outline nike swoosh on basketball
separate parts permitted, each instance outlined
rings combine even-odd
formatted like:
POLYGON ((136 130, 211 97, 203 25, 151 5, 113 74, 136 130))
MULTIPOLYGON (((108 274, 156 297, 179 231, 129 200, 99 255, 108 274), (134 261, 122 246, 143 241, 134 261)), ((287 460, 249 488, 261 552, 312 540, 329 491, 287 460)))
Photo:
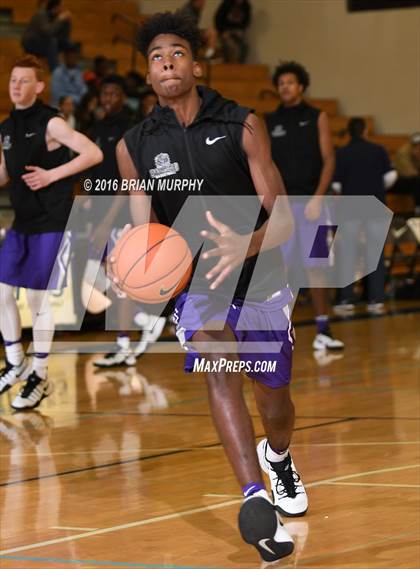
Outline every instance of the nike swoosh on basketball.
POLYGON ((161 288, 160 293, 161 296, 165 296, 174 289, 178 286, 179 282, 179 280, 177 283, 168 289, 164 290, 166 289, 161 288))
POLYGON ((258 545, 273 555, 277 555, 276 554, 272 549, 267 546, 266 542, 270 540, 269 538, 265 538, 267 539, 263 539, 259 540, 258 545))
POLYGON ((34 132, 32 133, 25 133, 25 137, 28 138, 29 138, 36 135, 36 133, 34 132))
POLYGON ((207 137, 205 142, 206 142, 207 145, 212 145, 216 143, 219 140, 226 138, 226 135, 224 136, 217 137, 213 139, 210 139, 210 137, 207 137))

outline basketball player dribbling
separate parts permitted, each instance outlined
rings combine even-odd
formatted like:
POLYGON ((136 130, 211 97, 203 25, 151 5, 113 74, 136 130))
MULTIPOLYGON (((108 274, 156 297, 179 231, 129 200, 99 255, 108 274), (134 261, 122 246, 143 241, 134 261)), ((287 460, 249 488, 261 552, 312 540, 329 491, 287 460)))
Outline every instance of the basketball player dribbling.
MULTIPOLYGON (((243 394, 243 378, 241 373, 218 371, 205 373, 212 418, 236 477, 243 490, 244 500, 239 513, 239 527, 243 539, 256 547, 263 559, 270 563, 293 552, 293 541, 283 525, 279 513, 288 516, 303 516, 307 509, 307 495, 290 455, 289 448, 294 422, 294 408, 289 391, 293 343, 293 333, 286 306, 290 301, 290 293, 285 280, 279 245, 288 239, 294 225, 286 202, 284 213, 276 226, 276 238, 263 242, 276 197, 286 195, 281 177, 271 158, 270 145, 264 126, 250 110, 224 99, 215 91, 195 84, 202 71, 196 59, 200 35, 193 22, 178 13, 155 14, 139 31, 139 49, 145 55, 148 65, 148 80, 158 97, 159 103, 149 117, 128 132, 117 147, 117 156, 122 178, 151 180, 156 174, 160 157, 170 161, 167 177, 204 179, 200 198, 205 202, 207 196, 230 197, 232 206, 231 212, 222 206, 216 211, 203 210, 201 222, 202 236, 216 243, 216 247, 201 255, 211 264, 198 278, 199 293, 182 293, 176 300, 174 319, 181 342, 187 351, 185 371, 193 371, 195 361, 204 356, 210 362, 220 361, 220 353, 197 353, 193 346, 195 342, 229 342, 238 345, 243 341, 259 343, 274 340, 283 344, 278 353, 268 354, 241 353, 225 354, 233 361, 263 359, 276 361, 276 371, 264 373, 253 370, 248 375, 253 384, 256 401, 267 437, 260 442, 256 451, 253 425, 243 394), (261 197, 263 203, 255 230, 251 235, 245 264, 238 260, 248 236, 239 233, 248 213, 241 205, 243 196, 261 197), (209 330, 209 323, 221 320, 215 293, 222 296, 227 281, 240 273, 233 300, 230 295, 227 322, 222 330, 209 330), (258 253, 268 259, 273 272, 258 276, 255 286, 250 282, 258 253), (236 330, 236 324, 241 313, 255 325, 251 331, 236 330), (269 474, 273 498, 271 502, 264 485, 261 468, 269 474), (246 293, 252 302, 243 303, 246 293)), ((152 192, 152 218, 170 227, 187 199, 186 192, 152 192)), ((137 224, 150 222, 147 191, 132 197, 133 220, 137 224)))
POLYGON ((41 62, 33 56, 25 55, 16 61, 12 69, 9 84, 9 94, 14 107, 9 116, 0 126, 2 150, 0 168, 0 186, 10 181, 10 197, 15 216, 12 227, 8 232, 0 250, 0 330, 4 341, 6 356, 6 366, 0 370, 0 394, 7 391, 18 382, 27 379, 25 384, 11 404, 14 409, 32 409, 51 393, 52 385, 47 376, 48 358, 54 332, 54 322, 47 289, 61 289, 65 283, 65 272, 56 269, 69 261, 69 237, 65 229, 72 205, 73 183, 71 177, 102 160, 102 151, 86 137, 70 128, 56 110, 45 105, 37 98, 45 87, 41 62), (25 288, 32 316, 34 353, 31 366, 25 356, 21 340, 21 322, 13 287, 25 288), (70 160, 69 148, 78 156, 70 160), (57 256, 62 262, 56 264, 57 256))

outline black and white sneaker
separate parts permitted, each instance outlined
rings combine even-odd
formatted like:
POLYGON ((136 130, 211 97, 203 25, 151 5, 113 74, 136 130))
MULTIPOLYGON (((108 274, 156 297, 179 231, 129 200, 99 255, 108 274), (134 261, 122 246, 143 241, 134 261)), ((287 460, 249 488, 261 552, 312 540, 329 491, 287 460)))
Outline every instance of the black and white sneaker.
POLYGON ((130 339, 126 336, 117 338, 117 343, 115 351, 105 354, 103 358, 96 359, 93 363, 93 365, 100 368, 110 368, 124 366, 134 366, 136 363, 136 359, 133 352, 130 348, 130 339))
POLYGON ((302 516, 306 513, 308 506, 308 501, 305 489, 289 452, 284 460, 280 462, 269 462, 266 456, 266 452, 268 443, 267 439, 263 439, 257 446, 257 452, 261 469, 269 476, 271 485, 273 501, 275 508, 282 514, 288 517, 297 517, 302 516))
POLYGON ((325 334, 318 333, 315 337, 312 346, 314 350, 340 350, 344 349, 344 343, 337 339, 332 337, 331 333, 323 333, 325 334))
POLYGON ((29 376, 26 383, 19 394, 13 401, 11 404, 12 408, 18 410, 35 409, 41 402, 41 401, 52 393, 53 389, 52 383, 47 379, 40 378, 34 370, 29 376))
POLYGON ((23 380, 27 378, 30 372, 29 362, 25 357, 20 365, 14 365, 6 360, 4 368, 0 369, 0 395, 4 393, 10 389, 14 385, 23 380))
POLYGON ((244 500, 240 510, 238 522, 241 535, 244 541, 254 546, 258 551, 263 560, 267 562, 273 562, 291 554, 294 548, 293 540, 284 527, 279 515, 270 501, 259 492, 244 500))

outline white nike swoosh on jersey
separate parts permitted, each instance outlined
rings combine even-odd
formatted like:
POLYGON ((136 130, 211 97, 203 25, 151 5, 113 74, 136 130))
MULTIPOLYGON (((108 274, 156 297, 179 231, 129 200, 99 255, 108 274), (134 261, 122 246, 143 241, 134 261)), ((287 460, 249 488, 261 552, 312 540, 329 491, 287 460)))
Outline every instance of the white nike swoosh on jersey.
POLYGON ((298 124, 301 126, 305 126, 310 123, 309 122, 309 121, 302 121, 298 124))
POLYGON ((263 539, 259 540, 258 545, 273 555, 277 555, 276 554, 272 549, 267 546, 266 542, 269 541, 269 538, 265 538, 267 539, 263 539))
POLYGON ((217 137, 213 139, 210 139, 210 137, 207 137, 205 142, 206 142, 207 145, 212 145, 216 143, 219 140, 226 138, 226 135, 224 136, 217 137))
POLYGON ((34 132, 32 133, 25 133, 25 137, 29 138, 36 135, 36 133, 34 132))

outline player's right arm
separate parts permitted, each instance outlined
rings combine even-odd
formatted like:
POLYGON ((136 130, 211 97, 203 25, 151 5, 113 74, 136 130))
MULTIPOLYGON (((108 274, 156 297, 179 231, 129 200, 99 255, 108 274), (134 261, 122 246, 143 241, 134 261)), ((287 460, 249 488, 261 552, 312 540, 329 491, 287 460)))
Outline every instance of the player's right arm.
MULTIPOLYGON (((140 225, 154 221, 158 221, 151 207, 151 199, 141 190, 130 193, 130 209, 134 225, 140 225)), ((116 149, 116 154, 120 175, 122 180, 139 180, 140 178, 127 147, 124 137, 118 142, 116 149)))
POLYGON ((6 185, 9 180, 9 176, 7 171, 5 159, 4 154, 2 149, 1 148, 0 167, 0 186, 6 185))

